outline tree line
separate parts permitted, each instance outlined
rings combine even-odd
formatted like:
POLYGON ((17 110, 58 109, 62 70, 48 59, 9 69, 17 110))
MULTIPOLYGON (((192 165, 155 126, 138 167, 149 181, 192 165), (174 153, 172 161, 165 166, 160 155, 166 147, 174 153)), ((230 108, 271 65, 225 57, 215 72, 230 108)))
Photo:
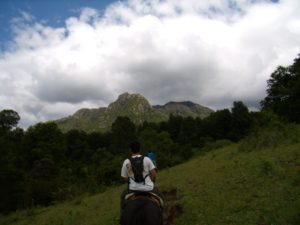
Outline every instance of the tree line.
POLYGON ((225 140, 237 142, 247 136, 252 130, 262 126, 273 118, 278 117, 285 121, 299 123, 300 115, 299 91, 300 85, 300 57, 298 57, 290 67, 278 67, 268 82, 267 96, 261 103, 262 109, 258 112, 250 112, 243 102, 239 101, 234 102, 232 108, 219 110, 213 113, 208 117, 203 119, 170 115, 168 121, 157 123, 150 123, 146 122, 141 125, 137 126, 127 117, 118 117, 113 123, 110 131, 105 133, 96 132, 88 133, 78 130, 73 130, 63 133, 54 122, 39 123, 30 127, 25 131, 17 126, 21 117, 13 109, 0 110, 0 212, 5 213, 38 205, 46 206, 55 202, 66 200, 83 193, 93 193, 101 191, 110 186, 120 182, 120 169, 122 161, 128 156, 129 151, 128 147, 130 140, 139 139, 144 151, 151 150, 155 152, 159 169, 170 167, 188 160, 196 152, 203 151, 208 144, 218 140, 225 140))

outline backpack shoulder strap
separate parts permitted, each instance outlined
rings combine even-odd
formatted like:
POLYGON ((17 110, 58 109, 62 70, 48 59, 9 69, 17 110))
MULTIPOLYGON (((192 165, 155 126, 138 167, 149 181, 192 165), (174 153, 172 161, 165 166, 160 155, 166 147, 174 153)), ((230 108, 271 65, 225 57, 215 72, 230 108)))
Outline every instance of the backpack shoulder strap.
MULTIPOLYGON (((133 158, 132 156, 127 159, 130 161, 131 165, 135 164, 133 163, 134 157, 133 158)), ((142 160, 144 160, 144 156, 143 155, 141 156, 142 160)))
MULTIPOLYGON (((132 156, 127 159, 131 162, 134 158, 134 156, 133 158, 132 156)), ((144 159, 144 155, 141 155, 142 159, 144 159)))
MULTIPOLYGON (((134 175, 133 179, 132 177, 129 177, 129 181, 130 179, 136 182, 138 180, 134 180, 139 178, 136 178, 136 176, 137 175, 135 171, 139 170, 139 168, 136 168, 135 165, 135 159, 134 157, 130 157, 128 158, 131 164, 131 167, 134 175)), ((138 156, 139 160, 141 160, 143 165, 142 166, 142 171, 140 171, 141 175, 139 176, 142 176, 142 181, 145 185, 145 179, 148 175, 147 174, 144 178, 143 173, 144 166, 143 168, 144 162, 144 157, 142 154, 139 158, 138 156)))

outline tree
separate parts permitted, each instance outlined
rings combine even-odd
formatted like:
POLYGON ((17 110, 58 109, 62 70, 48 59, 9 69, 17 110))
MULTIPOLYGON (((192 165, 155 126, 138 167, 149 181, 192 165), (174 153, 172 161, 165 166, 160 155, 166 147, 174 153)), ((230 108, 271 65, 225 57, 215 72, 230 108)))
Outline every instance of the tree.
MULTIPOLYGON (((19 144, 17 141, 15 142, 9 138, 7 134, 6 136, 0 136, 0 200, 1 198, 0 205, 0 212, 6 213, 15 210, 22 205, 23 199, 24 187, 23 183, 24 177, 24 173, 22 173, 22 165, 20 165, 20 155, 18 150, 19 144)), ((8 133, 14 133, 12 131, 8 133)))
POLYGON ((97 132, 94 132, 87 134, 87 141, 90 148, 94 151, 95 151, 100 148, 103 148, 108 147, 109 143, 109 141, 108 134, 106 133, 97 132))
POLYGON ((170 135, 173 141, 178 142, 178 137, 181 130, 183 121, 183 117, 182 116, 178 116, 171 114, 170 113, 168 121, 164 123, 161 123, 161 131, 167 131, 170 135))
POLYGON ((0 200, 1 198, 0 205, 0 212, 8 213, 9 212, 15 210, 19 207, 23 206, 23 200, 25 191, 24 186, 24 176, 22 172, 14 165, 10 162, 5 162, 5 164, 1 163, 0 168, 0 200))
POLYGON ((89 150, 89 148, 87 140, 87 135, 84 131, 76 130, 73 129, 73 130, 68 131, 65 135, 66 142, 67 144, 67 148, 66 155, 68 159, 78 161, 87 161, 89 157, 92 153, 89 150))
POLYGON ((237 101, 233 103, 232 114, 232 124, 230 136, 232 141, 237 141, 244 137, 248 134, 251 124, 251 117, 248 109, 247 106, 245 106, 243 102, 239 101, 237 101))
POLYGON ((267 95, 263 101, 261 101, 261 105, 263 110, 270 110, 284 119, 291 122, 300 122, 300 53, 294 61, 293 65, 286 67, 279 66, 271 75, 271 77, 268 81, 267 95))
POLYGON ((56 124, 52 122, 47 123, 39 123, 34 126, 30 127, 27 131, 24 137, 24 153, 28 163, 28 166, 31 168, 34 163, 34 161, 39 160, 43 158, 48 158, 52 159, 57 164, 64 161, 65 152, 66 150, 66 146, 64 137, 62 133, 58 128, 56 124))
POLYGON ((4 133, 11 130, 12 128, 16 127, 20 119, 20 117, 17 112, 16 112, 13 110, 6 109, 1 111, 0 112, 0 133, 4 133))
POLYGON ((129 144, 131 141, 137 138, 136 129, 136 127, 134 123, 127 117, 117 117, 117 118, 112 125, 111 132, 111 144, 110 149, 115 153, 120 153, 124 155, 128 152, 129 144))
POLYGON ((197 130, 197 125, 194 118, 190 117, 186 117, 188 118, 184 118, 182 122, 180 131, 178 135, 178 143, 185 145, 194 146, 196 146, 198 141, 197 130))
POLYGON ((21 143, 23 136, 23 130, 18 128, 14 129, 12 128, 16 127, 20 119, 18 113, 12 110, 2 110, 0 113, 0 185, 0 197, 1 201, 0 206, 0 212, 9 212, 16 209, 21 206, 23 202, 24 188, 24 174, 22 170, 22 164, 21 147, 21 143))
POLYGON ((55 199, 54 196, 56 191, 57 193, 59 186, 59 170, 56 166, 52 159, 47 158, 43 158, 43 159, 36 161, 32 170, 29 176, 29 178, 30 184, 29 182, 30 190, 30 196, 33 201, 34 204, 48 205, 55 199))
POLYGON ((231 130, 232 126, 232 116, 229 110, 228 109, 224 109, 222 110, 218 110, 210 115, 206 120, 208 124, 207 126, 206 124, 206 133, 210 135, 209 136, 215 139, 215 140, 220 139, 227 139, 229 138, 229 134, 231 130))
POLYGON ((171 138, 169 133, 165 131, 161 132, 158 132, 152 128, 148 127, 141 132, 139 138, 141 142, 142 146, 142 151, 147 152, 145 151, 151 150, 155 151, 157 163, 159 169, 164 169, 162 168, 173 166, 183 161, 191 156, 191 148, 188 149, 183 147, 178 144, 173 142, 171 138))

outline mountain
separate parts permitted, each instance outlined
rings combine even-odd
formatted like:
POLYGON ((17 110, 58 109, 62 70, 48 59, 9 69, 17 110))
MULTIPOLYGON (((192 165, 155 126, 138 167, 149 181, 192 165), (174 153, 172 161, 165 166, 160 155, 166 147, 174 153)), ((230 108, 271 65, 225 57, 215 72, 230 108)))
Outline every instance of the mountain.
POLYGON ((204 118, 208 116, 213 112, 211 109, 189 101, 179 102, 174 102, 172 101, 162 106, 157 105, 152 107, 161 113, 165 115, 173 114, 174 115, 186 117, 190 116, 191 117, 195 118, 197 117, 204 118))
POLYGON ((105 131, 109 130, 112 124, 118 116, 126 116, 137 125, 146 121, 149 122, 159 122, 168 120, 170 114, 186 117, 190 116, 194 118, 199 117, 204 118, 210 115, 213 111, 211 109, 189 101, 181 102, 170 102, 164 105, 159 105, 151 106, 148 100, 140 94, 130 94, 126 92, 120 95, 117 100, 111 103, 108 107, 104 107, 93 109, 84 108, 79 110, 72 115, 55 121, 61 130, 66 131, 73 129, 83 130, 87 132, 98 131, 105 131))

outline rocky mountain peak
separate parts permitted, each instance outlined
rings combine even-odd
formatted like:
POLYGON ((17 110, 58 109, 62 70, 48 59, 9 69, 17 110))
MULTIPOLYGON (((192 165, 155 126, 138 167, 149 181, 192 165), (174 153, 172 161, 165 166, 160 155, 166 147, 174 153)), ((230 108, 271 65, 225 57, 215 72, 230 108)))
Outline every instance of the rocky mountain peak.
POLYGON ((141 95, 137 93, 133 93, 131 94, 127 92, 126 92, 122 94, 121 94, 116 101, 116 102, 120 102, 135 101, 147 101, 146 98, 141 95))
POLYGON ((160 122, 168 120, 170 113, 177 116, 197 118, 196 117, 204 118, 208 116, 213 112, 211 109, 189 101, 179 102, 170 102, 164 105, 151 106, 147 99, 143 96, 139 94, 126 92, 118 96, 117 100, 113 102, 107 107, 103 107, 95 109, 80 109, 72 116, 60 119, 56 121, 61 130, 67 131, 73 129, 77 129, 84 130, 88 132, 95 131, 108 131, 111 127, 111 126, 118 116, 126 116, 137 125, 146 121, 149 122, 160 122))
POLYGON ((109 110, 129 110, 135 112, 135 114, 140 113, 138 112, 143 112, 151 110, 152 107, 151 106, 147 99, 141 95, 136 93, 131 94, 127 92, 121 94, 115 102, 111 103, 108 107, 109 110))

